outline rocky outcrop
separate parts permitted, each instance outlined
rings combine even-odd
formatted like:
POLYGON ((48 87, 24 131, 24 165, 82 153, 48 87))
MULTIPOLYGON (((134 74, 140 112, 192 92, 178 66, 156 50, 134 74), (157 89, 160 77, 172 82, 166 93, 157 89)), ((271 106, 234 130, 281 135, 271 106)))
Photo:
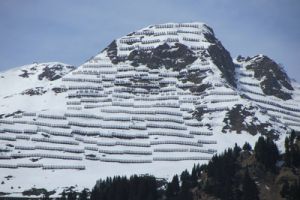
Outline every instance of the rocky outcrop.
POLYGON ((108 47, 103 50, 104 51, 106 50, 107 51, 107 55, 110 59, 113 64, 117 64, 119 61, 119 59, 117 55, 118 52, 117 47, 116 41, 114 40, 108 47))
POLYGON ((175 71, 179 71, 195 61, 197 57, 193 51, 183 44, 179 43, 175 43, 174 45, 170 45, 167 43, 163 43, 165 44, 160 45, 156 48, 151 50, 136 50, 132 51, 128 57, 128 60, 131 61, 133 66, 146 65, 148 68, 153 69, 157 69, 161 67, 165 67, 167 69, 172 69, 175 71))
POLYGON ((224 47, 220 41, 216 38, 214 34, 213 29, 206 25, 204 26, 210 31, 206 33, 204 33, 204 36, 209 43, 213 44, 209 46, 207 50, 214 64, 219 68, 222 73, 223 77, 228 81, 228 83, 235 87, 236 87, 235 78, 235 66, 233 62, 232 58, 230 54, 224 47))
POLYGON ((223 122, 226 124, 223 128, 222 132, 231 131, 237 131, 235 132, 240 133, 243 131, 247 132, 253 135, 255 135, 259 133, 275 139, 279 138, 278 137, 275 130, 272 129, 272 125, 268 122, 261 122, 259 118, 257 117, 257 113, 260 112, 257 107, 249 106, 244 106, 240 104, 236 104, 232 109, 228 111, 225 117, 223 122))
POLYGON ((253 70, 255 78, 261 81, 260 83, 262 90, 266 95, 273 96, 277 97, 284 100, 288 100, 292 98, 292 97, 291 93, 294 90, 287 75, 284 71, 282 67, 281 67, 275 62, 273 60, 266 56, 259 55, 252 58, 249 62, 250 64, 246 66, 247 70, 253 70), (288 92, 289 89, 291 92, 288 92))
POLYGON ((46 93, 48 91, 46 90, 42 87, 34 87, 36 88, 31 88, 26 90, 21 93, 23 95, 35 96, 36 95, 42 95, 46 93))
POLYGON ((38 75, 38 79, 41 80, 46 79, 50 81, 52 81, 56 80, 60 78, 67 73, 64 72, 65 69, 64 68, 68 69, 65 71, 69 72, 75 69, 75 67, 73 66, 65 66, 61 64, 56 64, 54 65, 45 65, 47 66, 43 68, 42 72, 38 75))

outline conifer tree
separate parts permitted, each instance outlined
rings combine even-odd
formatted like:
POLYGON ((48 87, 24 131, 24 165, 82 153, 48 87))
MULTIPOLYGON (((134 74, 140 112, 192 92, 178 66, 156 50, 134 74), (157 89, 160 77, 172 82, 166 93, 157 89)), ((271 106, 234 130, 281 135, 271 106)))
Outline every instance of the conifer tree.
POLYGON ((255 150, 255 156, 258 162, 259 162, 268 170, 275 171, 276 167, 276 163, 279 158, 279 152, 277 147, 275 143, 270 139, 269 138, 265 139, 261 135, 255 145, 254 152, 255 150))
POLYGON ((252 146, 247 142, 245 142, 245 144, 243 146, 243 150, 246 151, 251 151, 252 150, 252 146))
POLYGON ((233 153, 235 154, 233 154, 236 159, 238 157, 240 152, 241 152, 241 149, 237 144, 236 142, 233 150, 233 153))
POLYGON ((198 186, 197 185, 198 178, 197 165, 196 167, 195 163, 192 169, 191 178, 191 183, 192 187, 198 186))
POLYGON ((61 200, 67 200, 65 190, 63 190, 61 198, 61 200))
POLYGON ((88 193, 86 189, 83 189, 81 193, 79 195, 79 200, 87 200, 88 196, 88 193))
POLYGON ((77 196, 77 193, 73 191, 70 191, 67 196, 67 200, 76 200, 77 196))
POLYGON ((257 200, 259 199, 258 195, 259 193, 257 187, 255 183, 250 176, 249 173, 248 169, 247 169, 244 176, 242 184, 242 200, 257 200))
POLYGON ((286 166, 289 167, 291 166, 291 157, 290 146, 290 142, 289 137, 286 137, 285 140, 285 153, 284 158, 286 166))

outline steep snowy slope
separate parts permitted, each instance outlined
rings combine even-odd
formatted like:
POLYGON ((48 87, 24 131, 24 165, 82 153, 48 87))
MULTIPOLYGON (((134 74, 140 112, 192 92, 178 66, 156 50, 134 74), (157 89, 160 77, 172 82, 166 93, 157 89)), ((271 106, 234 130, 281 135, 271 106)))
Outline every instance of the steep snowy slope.
POLYGON ((299 130, 300 111, 296 108, 299 104, 299 85, 290 81, 284 72, 269 58, 262 56, 247 59, 239 58, 233 61, 229 53, 215 36, 213 30, 203 23, 169 23, 149 26, 113 41, 107 48, 79 67, 55 81, 48 81, 44 88, 48 88, 46 94, 29 96, 25 101, 17 100, 27 88, 16 90, 18 94, 9 100, 1 99, 0 113, 5 113, 0 122, 0 143, 1 147, 0 180, 6 183, 0 186, 1 191, 17 192, 33 186, 55 189, 80 183, 79 187, 90 186, 100 177, 138 173, 148 173, 167 178, 199 162, 207 162, 213 154, 237 143, 241 145, 246 141, 253 144, 261 134, 275 138, 280 145, 290 127, 299 130), (53 88, 61 88, 62 93, 53 93, 53 88), (14 176, 9 181, 3 178, 8 175, 14 176), (269 86, 270 81, 276 86, 269 86), (268 69, 261 71, 267 65, 268 69))
POLYGON ((273 120, 278 121, 295 130, 300 130, 300 119, 299 121, 300 113, 299 102, 300 94, 299 85, 296 81, 291 81, 285 72, 284 69, 275 62, 266 56, 262 55, 257 55, 257 56, 245 58, 239 56, 236 60, 237 70, 238 90, 245 95, 244 97, 265 111, 267 115, 271 116, 273 120))

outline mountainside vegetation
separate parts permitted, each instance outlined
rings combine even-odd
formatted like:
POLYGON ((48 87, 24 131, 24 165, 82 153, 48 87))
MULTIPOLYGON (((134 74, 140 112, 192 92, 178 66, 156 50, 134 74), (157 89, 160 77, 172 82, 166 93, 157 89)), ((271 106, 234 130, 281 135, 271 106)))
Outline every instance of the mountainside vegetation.
POLYGON ((185 170, 180 175, 176 175, 168 182, 163 179, 158 179, 150 175, 134 175, 129 178, 117 176, 98 181, 91 191, 84 189, 81 193, 69 192, 63 192, 61 199, 73 200, 78 199, 82 200, 86 199, 97 200, 148 200, 199 200, 203 199, 214 200, 241 200, 278 199, 296 200, 300 199, 300 136, 296 136, 294 130, 285 140, 286 153, 280 154, 276 144, 270 138, 260 137, 253 148, 249 143, 245 143, 242 148, 237 145, 228 149, 222 153, 214 156, 208 164, 200 165, 194 165, 191 171, 185 170))

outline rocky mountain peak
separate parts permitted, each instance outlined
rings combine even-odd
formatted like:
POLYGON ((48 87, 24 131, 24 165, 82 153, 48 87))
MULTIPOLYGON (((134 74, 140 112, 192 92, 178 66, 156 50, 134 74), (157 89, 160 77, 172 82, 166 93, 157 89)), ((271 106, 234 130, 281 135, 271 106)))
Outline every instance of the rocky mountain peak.
POLYGON ((228 51, 224 48, 222 44, 215 36, 212 28, 205 24, 201 23, 168 23, 166 24, 152 25, 137 31, 131 33, 112 42, 104 51, 106 51, 107 55, 114 64, 123 63, 130 60, 133 66, 145 65, 151 69, 167 68, 176 71, 184 70, 197 59, 204 63, 210 63, 216 66, 221 72, 221 76, 230 84, 235 87, 236 86, 234 77, 235 69, 232 59, 228 51))
POLYGON ((254 78, 260 81, 260 86, 264 94, 270 96, 274 96, 281 99, 286 100, 292 99, 292 93, 294 89, 288 76, 281 65, 276 62, 265 55, 260 54, 255 56, 246 58, 240 57, 237 58, 237 61, 242 64, 247 71, 253 72, 254 78))

